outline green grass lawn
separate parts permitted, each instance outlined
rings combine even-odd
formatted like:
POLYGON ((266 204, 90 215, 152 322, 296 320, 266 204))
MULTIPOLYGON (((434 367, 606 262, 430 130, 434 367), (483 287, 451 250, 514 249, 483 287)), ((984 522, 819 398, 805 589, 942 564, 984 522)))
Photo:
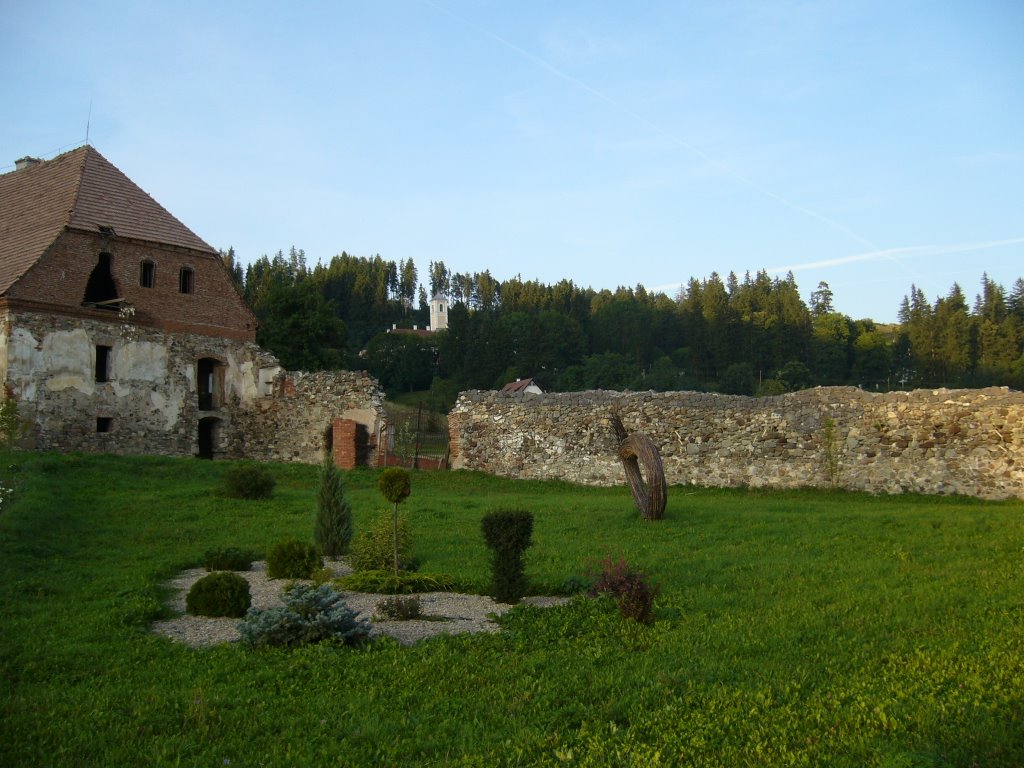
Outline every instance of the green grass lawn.
MULTIPOLYGON (((362 648, 316 646, 298 650, 253 652, 232 645, 197 651, 149 633, 149 622, 164 613, 162 582, 198 561, 213 546, 261 549, 290 534, 311 540, 315 508, 316 467, 276 464, 277 491, 271 501, 235 501, 215 495, 227 464, 175 459, 0 454, 0 486, 15 488, 0 504, 0 766, 650 765, 721 766, 1024 766, 1024 503, 914 496, 876 497, 851 493, 670 489, 666 519, 655 523, 638 520, 627 488, 593 489, 554 483, 507 481, 473 473, 413 473, 413 493, 405 503, 421 570, 448 573, 465 589, 481 591, 487 580, 487 555, 478 526, 485 511, 518 507, 535 513, 534 542, 526 561, 534 592, 553 592, 602 555, 624 556, 662 585, 653 626, 626 621, 605 601, 578 600, 563 609, 516 608, 499 634, 434 638, 407 648, 385 639, 362 648)), ((375 488, 376 472, 355 470, 344 475, 358 530, 387 505, 375 488)))

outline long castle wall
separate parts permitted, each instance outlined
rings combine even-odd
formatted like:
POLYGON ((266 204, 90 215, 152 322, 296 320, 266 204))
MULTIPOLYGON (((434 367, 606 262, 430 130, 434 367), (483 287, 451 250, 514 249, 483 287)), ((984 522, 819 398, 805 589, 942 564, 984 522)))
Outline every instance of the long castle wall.
POLYGON ((627 430, 647 433, 660 450, 669 484, 791 488, 828 485, 879 493, 963 494, 988 498, 1024 497, 1024 394, 1005 389, 916 391, 874 394, 850 387, 828 387, 765 398, 686 392, 654 393, 591 392, 535 395, 472 391, 462 393, 449 417, 452 466, 517 478, 558 479, 586 485, 612 485, 626 482, 609 417, 617 409, 627 430))

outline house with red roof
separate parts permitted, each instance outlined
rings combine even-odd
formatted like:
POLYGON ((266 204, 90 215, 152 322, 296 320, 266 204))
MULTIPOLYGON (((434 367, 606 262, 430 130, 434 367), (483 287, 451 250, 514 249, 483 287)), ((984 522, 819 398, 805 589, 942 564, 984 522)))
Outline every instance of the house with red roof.
POLYGON ((533 378, 528 378, 524 379, 516 379, 516 381, 505 384, 500 391, 503 393, 511 393, 543 394, 543 391, 533 378))
POLYGON ((14 171, 0 175, 0 381, 30 427, 29 443, 42 449, 213 456, 224 453, 232 435, 233 413, 267 392, 280 369, 275 358, 255 344, 256 320, 233 284, 219 254, 88 144, 46 161, 22 157, 14 171))

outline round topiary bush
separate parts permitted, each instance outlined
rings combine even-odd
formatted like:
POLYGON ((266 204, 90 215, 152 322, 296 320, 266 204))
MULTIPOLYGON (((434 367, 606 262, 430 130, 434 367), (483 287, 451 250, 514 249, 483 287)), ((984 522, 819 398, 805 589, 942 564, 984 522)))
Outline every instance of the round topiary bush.
POLYGON ((393 504, 397 505, 406 499, 411 494, 411 483, 408 471, 398 467, 389 467, 382 472, 378 481, 378 488, 384 497, 393 504))
POLYGON ((248 581, 234 572, 215 572, 201 578, 193 584, 186 597, 186 608, 188 613, 192 615, 212 617, 243 617, 252 603, 248 581))
POLYGON ((286 539, 275 544, 267 554, 267 576, 272 579, 282 578, 297 579, 308 579, 312 577, 314 571, 323 565, 321 556, 317 548, 313 543, 300 541, 296 539, 286 539))
POLYGON ((225 473, 223 479, 224 487, 223 492, 225 496, 242 499, 268 499, 272 497, 276 482, 269 468, 252 462, 245 462, 230 467, 225 473))

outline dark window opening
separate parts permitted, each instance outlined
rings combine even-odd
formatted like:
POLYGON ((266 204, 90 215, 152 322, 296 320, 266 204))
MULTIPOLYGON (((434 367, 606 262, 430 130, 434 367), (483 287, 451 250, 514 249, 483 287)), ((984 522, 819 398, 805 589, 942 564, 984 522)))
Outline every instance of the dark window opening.
POLYGON ((324 435, 324 447, 326 456, 329 457, 333 456, 334 440, 333 425, 326 427, 324 435))
POLYGON ((95 373, 95 382, 110 382, 110 366, 112 347, 103 345, 96 345, 95 373))
POLYGON ((88 278, 83 303, 94 304, 113 301, 118 298, 116 285, 111 270, 111 254, 103 252, 99 254, 98 261, 88 278))
POLYGON ((179 292, 185 294, 190 294, 194 292, 194 271, 188 267, 182 267, 179 276, 179 292))
POLYGON ((146 288, 153 288, 155 284, 155 266, 154 262, 146 260, 141 262, 140 271, 140 286, 146 288))
POLYGON ((107 433, 112 431, 113 422, 113 418, 109 417, 97 417, 96 422, 96 433, 107 433))

